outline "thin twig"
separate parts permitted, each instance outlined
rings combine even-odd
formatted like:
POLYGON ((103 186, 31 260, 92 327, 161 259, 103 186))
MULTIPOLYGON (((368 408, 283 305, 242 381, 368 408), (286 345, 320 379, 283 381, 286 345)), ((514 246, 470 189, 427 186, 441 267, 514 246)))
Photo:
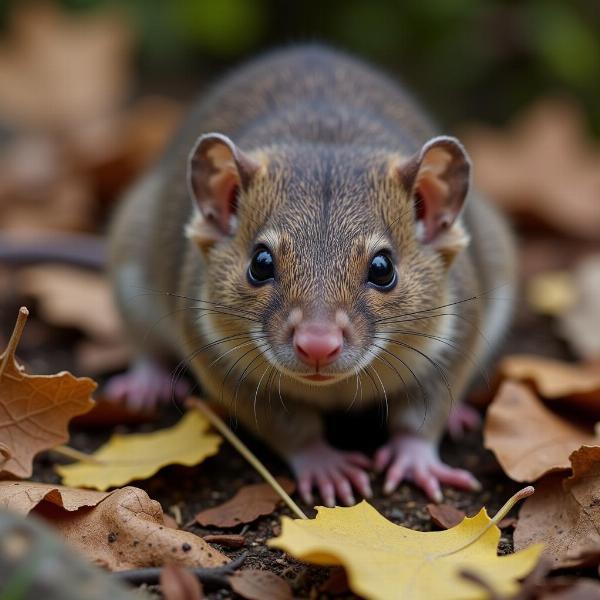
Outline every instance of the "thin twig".
MULTIPOLYGON (((230 587, 228 576, 232 574, 242 565, 248 555, 245 553, 223 566, 212 568, 186 568, 200 580, 204 584, 214 585, 224 587, 230 587)), ((133 585, 139 585, 145 583, 151 585, 158 583, 162 569, 162 567, 151 567, 114 572, 113 576, 120 580, 125 581, 133 585)))
POLYGON ((302 519, 309 519, 300 508, 285 491, 262 463, 227 425, 225 422, 212 411, 205 402, 197 398, 190 398, 186 401, 188 406, 198 409, 209 421, 236 449, 254 468, 263 478, 276 492, 295 515, 302 519))
POLYGON ((20 307, 18 317, 3 357, 2 363, 0 363, 0 378, 2 377, 10 359, 14 360, 14 356, 22 335, 29 313, 28 309, 25 307, 20 307))

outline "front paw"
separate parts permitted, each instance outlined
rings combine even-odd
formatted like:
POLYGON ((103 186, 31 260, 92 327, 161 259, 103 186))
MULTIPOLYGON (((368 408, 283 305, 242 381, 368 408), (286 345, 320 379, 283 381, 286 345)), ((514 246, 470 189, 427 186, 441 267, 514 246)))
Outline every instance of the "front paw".
POLYGON ((313 488, 317 489, 325 505, 329 507, 335 506, 336 497, 344 504, 349 506, 355 504, 354 489, 366 498, 372 496, 369 477, 366 471, 370 466, 370 460, 365 456, 356 452, 342 452, 332 447, 323 441, 318 441, 289 456, 289 462, 298 482, 298 490, 301 497, 307 504, 313 505, 313 488))
POLYGON ((389 442, 377 451, 374 461, 375 468, 379 473, 387 469, 383 491, 390 495, 397 487, 402 480, 407 479, 412 481, 423 490, 428 497, 435 502, 440 502, 444 499, 441 490, 441 483, 461 489, 475 491, 481 489, 479 482, 468 471, 451 467, 442 462, 439 457, 436 446, 431 442, 416 435, 404 433, 393 434, 389 442))

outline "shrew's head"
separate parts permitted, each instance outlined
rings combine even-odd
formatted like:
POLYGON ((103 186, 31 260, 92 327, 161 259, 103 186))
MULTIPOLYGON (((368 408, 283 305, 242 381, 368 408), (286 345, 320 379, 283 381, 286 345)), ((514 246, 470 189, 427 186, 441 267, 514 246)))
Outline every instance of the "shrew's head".
POLYGON ((271 146, 244 151, 222 134, 202 135, 189 157, 188 185, 196 209, 186 231, 204 255, 207 272, 203 280, 202 296, 212 311, 205 331, 226 350, 225 361, 262 373, 261 365, 271 366, 305 385, 325 385, 353 375, 387 352, 392 362, 406 343, 415 346, 439 332, 439 320, 410 318, 444 303, 447 273, 456 255, 465 247, 469 240, 458 218, 467 194, 470 164, 463 148, 453 137, 432 138, 416 155, 409 157, 376 148, 359 148, 321 144, 271 146))

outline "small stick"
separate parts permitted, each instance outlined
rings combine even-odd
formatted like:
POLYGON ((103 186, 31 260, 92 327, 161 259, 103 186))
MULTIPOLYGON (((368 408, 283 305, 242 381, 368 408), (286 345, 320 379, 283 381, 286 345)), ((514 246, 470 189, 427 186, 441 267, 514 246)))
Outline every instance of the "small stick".
POLYGON ((189 398, 187 404, 199 410, 209 421, 236 449, 254 468, 277 493, 294 514, 301 519, 309 519, 300 508, 285 491, 267 469, 230 428, 225 423, 225 422, 212 411, 205 402, 197 398, 189 398))
POLYGON ((85 453, 66 445, 61 445, 53 448, 50 450, 52 451, 74 460, 91 464, 99 465, 103 464, 101 461, 90 455, 85 453))
MULTIPOLYGON (((223 587, 229 587, 229 583, 228 576, 233 574, 243 563, 247 555, 246 552, 222 567, 210 568, 192 568, 183 566, 196 576, 202 583, 215 585, 223 587)), ((139 585, 145 583, 151 585, 158 583, 162 567, 151 567, 115 572, 111 574, 116 578, 125 581, 133 585, 139 585)))
POLYGON ((4 353, 3 359, 0 365, 0 379, 3 375, 9 360, 12 358, 14 361, 14 356, 22 335, 29 313, 28 309, 25 307, 20 307, 17 320, 9 341, 4 353))

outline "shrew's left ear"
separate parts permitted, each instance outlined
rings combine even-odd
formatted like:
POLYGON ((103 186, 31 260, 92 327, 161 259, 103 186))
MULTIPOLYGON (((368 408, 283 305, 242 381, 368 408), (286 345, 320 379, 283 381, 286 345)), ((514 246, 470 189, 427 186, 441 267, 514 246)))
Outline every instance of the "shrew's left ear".
MULTIPOLYGON (((463 207, 469 186, 470 172, 470 161, 463 146, 456 138, 441 136, 432 139, 425 144, 419 152, 400 167, 400 174, 405 184, 410 190, 415 203, 415 211, 417 222, 417 234, 421 242, 444 246, 448 243, 454 246, 458 241, 457 236, 447 236, 463 207)), ((461 231, 465 246, 468 240, 465 233, 461 231)))
POLYGON ((189 193, 197 209, 195 216, 187 229, 188 236, 193 239, 201 246, 208 246, 222 238, 233 234, 236 228, 239 192, 248 186, 260 167, 256 161, 237 147, 227 136, 219 133, 210 133, 199 137, 189 156, 187 178, 189 193))

